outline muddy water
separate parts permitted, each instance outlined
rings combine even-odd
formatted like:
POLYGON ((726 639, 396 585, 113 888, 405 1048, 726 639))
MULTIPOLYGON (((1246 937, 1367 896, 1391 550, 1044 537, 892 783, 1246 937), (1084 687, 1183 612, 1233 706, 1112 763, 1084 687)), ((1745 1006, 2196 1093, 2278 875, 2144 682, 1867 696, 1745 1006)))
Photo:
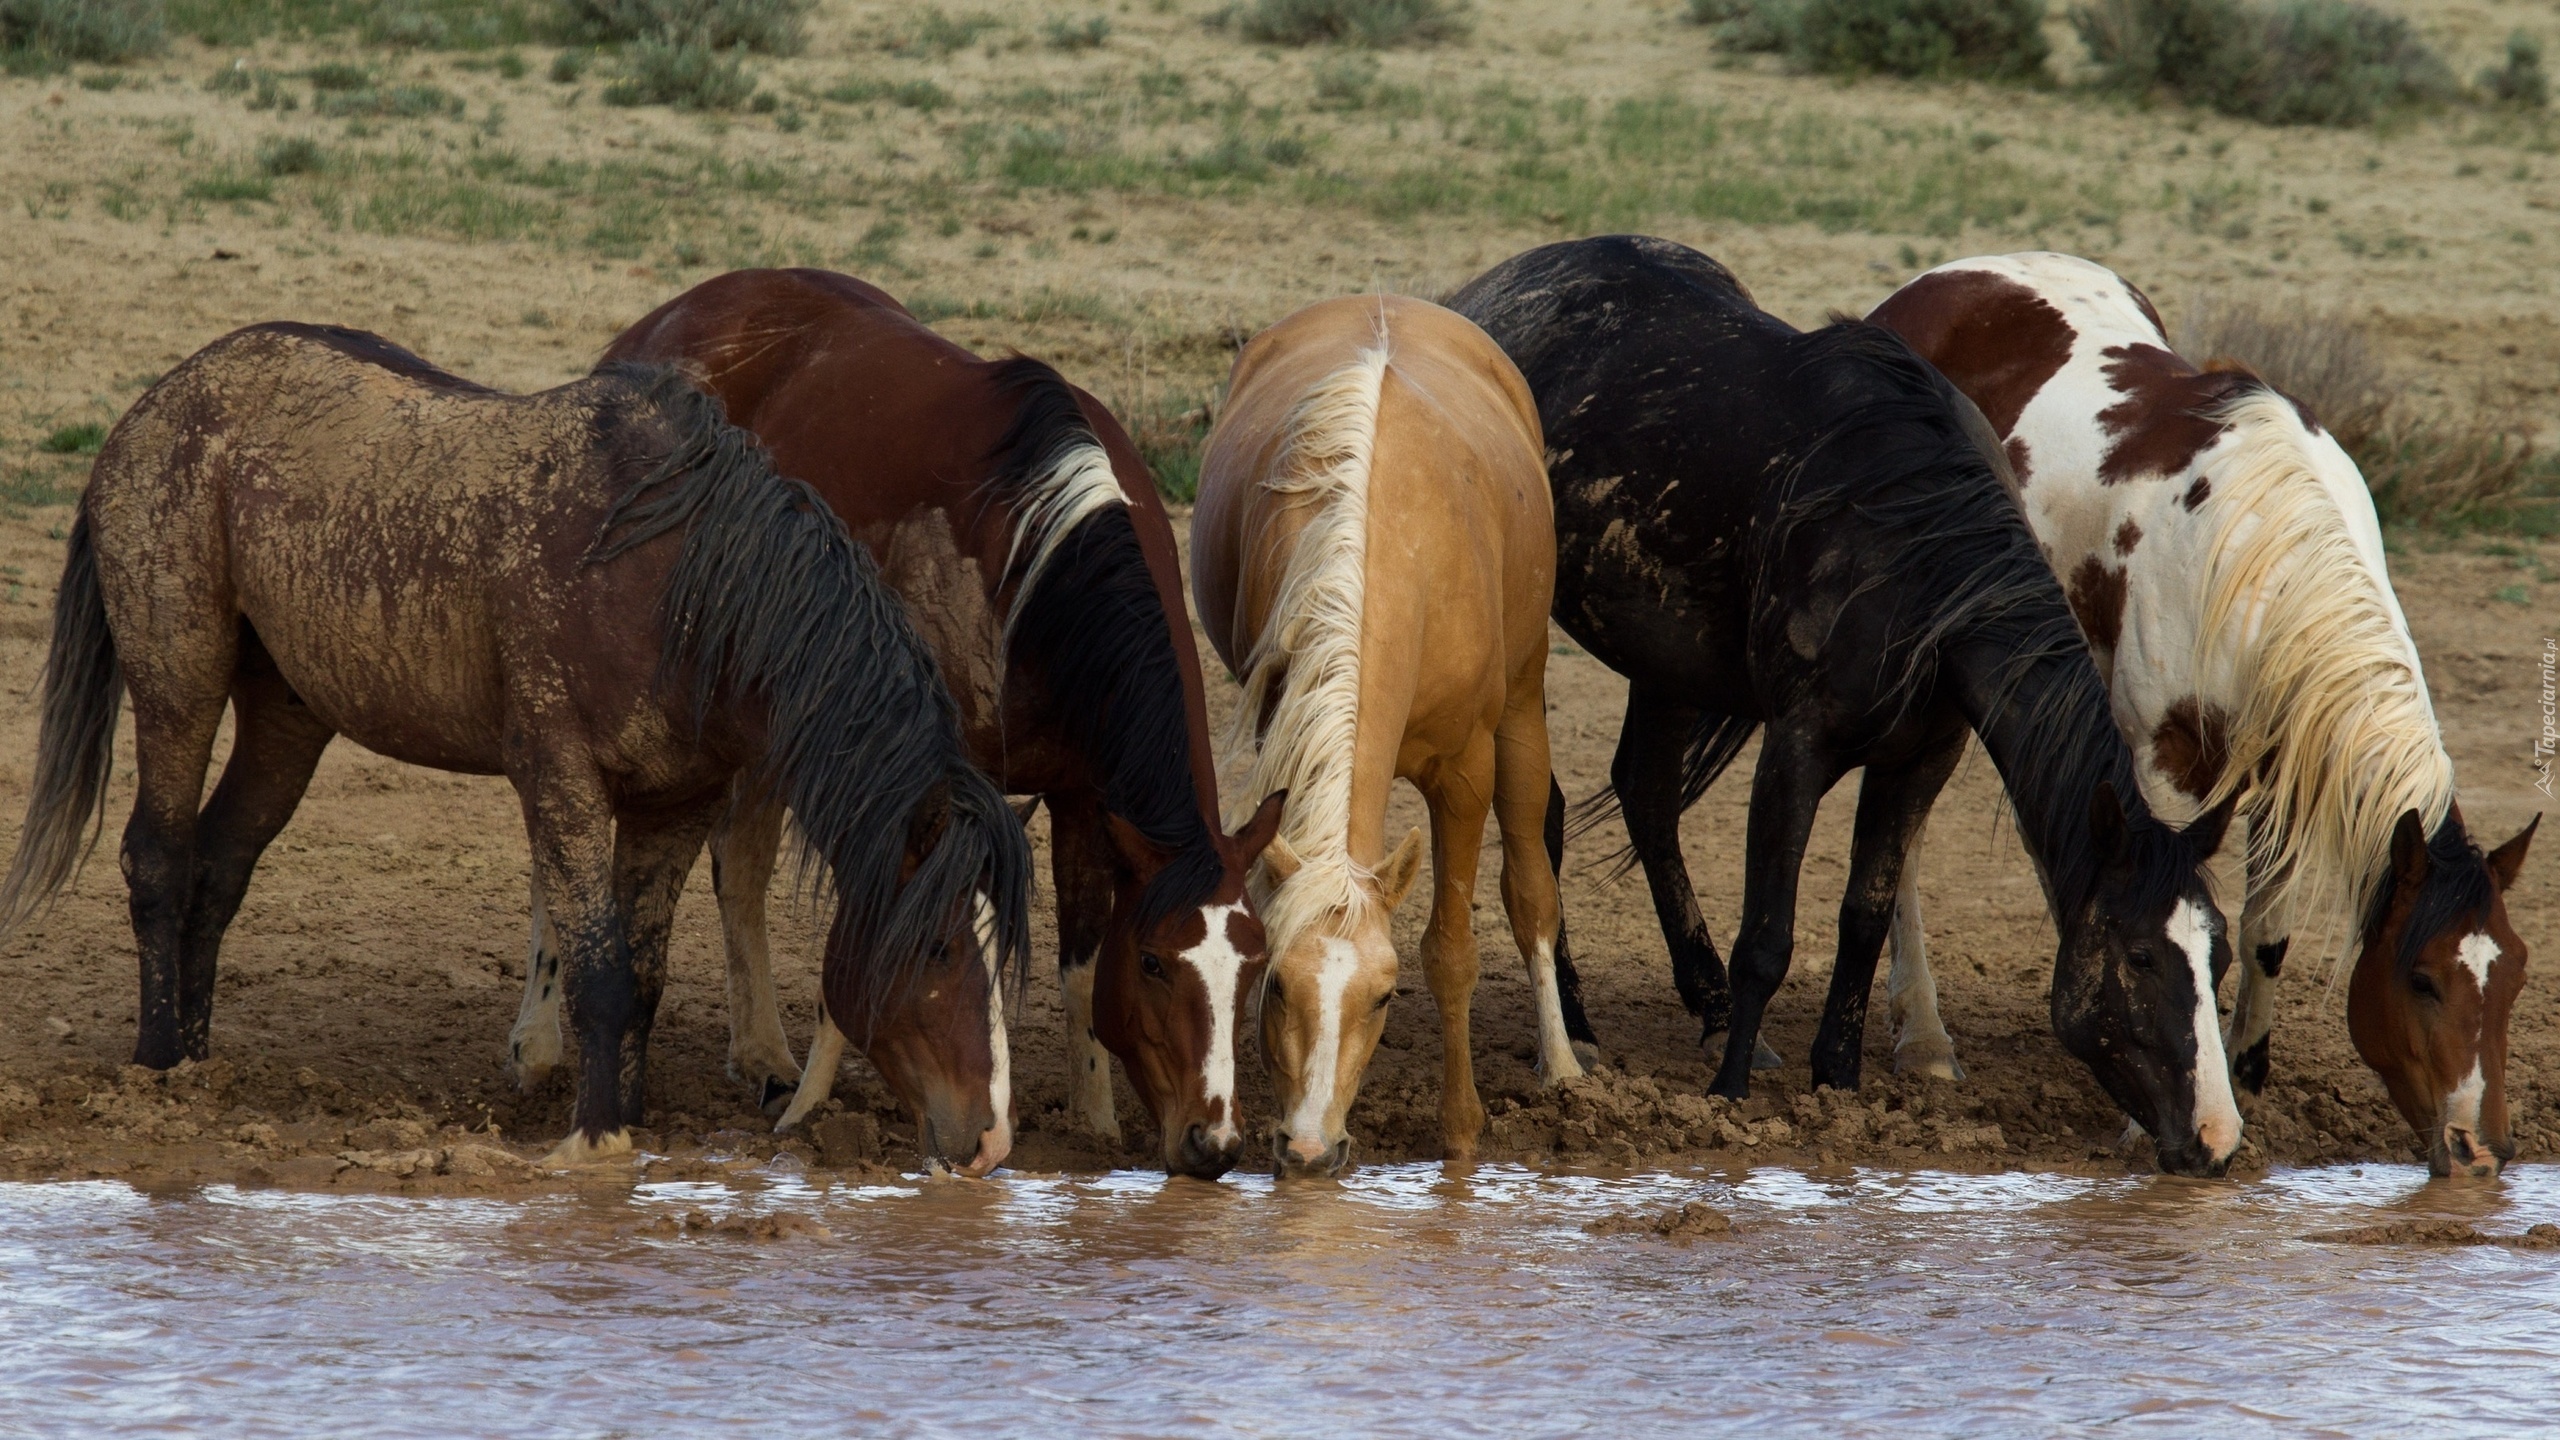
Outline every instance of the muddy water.
POLYGON ((1590 1179, 1492 1168, 1462 1180, 1419 1165, 1362 1170, 1340 1185, 1204 1184, 1143 1175, 824 1189, 791 1175, 521 1199, 426 1199, 204 1188, 151 1194, 111 1182, 0 1187, 0 1433, 380 1434, 951 1433, 1556 1434, 1691 1433, 1750 1418, 1766 1433, 1916 1435, 1945 1433, 2514 1434, 2546 1424, 2560 1363, 2560 1254, 2497 1248, 2393 1249, 2311 1242, 2309 1233, 2396 1219, 2458 1217, 2496 1235, 2560 1214, 2560 1170, 2527 1167, 2501 1186, 2454 1187, 2393 1166, 2281 1173, 2258 1183, 1771 1169, 1590 1179), (1733 1234, 1690 1241, 1587 1233, 1594 1219, 1657 1212, 1696 1199, 1731 1213, 1733 1234))

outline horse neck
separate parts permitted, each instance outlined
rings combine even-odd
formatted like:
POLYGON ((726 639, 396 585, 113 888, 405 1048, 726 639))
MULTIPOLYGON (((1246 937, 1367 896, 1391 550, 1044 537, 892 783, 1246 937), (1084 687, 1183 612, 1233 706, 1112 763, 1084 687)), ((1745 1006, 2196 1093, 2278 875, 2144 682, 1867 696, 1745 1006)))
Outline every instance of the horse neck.
POLYGON ((2432 834, 2452 806, 2453 777, 2411 637, 2382 567, 2378 534, 2360 483, 2323 473, 2318 444, 2282 396, 2262 391, 2235 401, 2226 414, 2235 441, 2216 459, 2215 491, 2200 513, 2208 537, 2204 604, 2198 629, 2198 672, 2228 699, 2228 760, 2208 804, 2245 788, 2252 900, 2279 934, 2305 928, 2336 942, 2350 938, 2388 864, 2391 832, 2400 815, 2415 808, 2432 834))
POLYGON ((2066 639, 2051 633, 2054 627, 1996 624, 1974 634, 1950 639, 1941 664, 1953 696, 2001 776, 2023 842, 2038 866, 2058 917, 2074 910, 2094 878, 2089 826, 2090 803, 2098 783, 2110 783, 2129 814, 2143 811, 2130 753, 2115 726, 2106 691, 2075 631, 2066 639))

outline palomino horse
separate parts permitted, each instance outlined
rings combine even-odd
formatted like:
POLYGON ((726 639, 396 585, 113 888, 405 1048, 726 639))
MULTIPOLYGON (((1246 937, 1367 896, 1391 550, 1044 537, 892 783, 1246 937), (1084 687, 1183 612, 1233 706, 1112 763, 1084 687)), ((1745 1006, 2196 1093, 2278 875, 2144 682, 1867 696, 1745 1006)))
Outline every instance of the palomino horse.
MULTIPOLYGON (((1036 359, 980 360, 927 328, 882 291, 853 278, 816 270, 740 271, 705 282, 638 322, 609 348, 607 360, 681 363, 767 444, 783 471, 808 483, 873 553, 941 661, 975 759, 1011 793, 1039 795, 1050 809, 1074 1111, 1096 1131, 1117 1138, 1108 1052, 1118 1055, 1160 1129, 1162 1161, 1171 1172, 1216 1177, 1235 1163, 1243 1143, 1234 1076, 1239 1002, 1261 981, 1263 929, 1245 895, 1245 874, 1279 823, 1275 796, 1232 837, 1221 833, 1204 695, 1170 528, 1146 467, 1107 410, 1036 359)), ((733 1064, 772 1101, 796 1071, 781 1031, 764 941, 762 906, 780 822, 772 807, 749 807, 714 839, 715 874, 730 955, 733 1064)), ((841 1038, 823 1022, 812 1065, 784 1123, 798 1119, 832 1080, 841 1038)))
POLYGON ((1472 1074, 1468 1016, 1479 965, 1470 915, 1488 807, 1501 826, 1504 904, 1535 993, 1542 1072, 1550 1083, 1581 1074, 1566 1031, 1554 966, 1560 907, 1542 833, 1552 784, 1542 688, 1555 546, 1535 408, 1516 372, 1484 335, 1455 314, 1418 300, 1369 295, 1312 305, 1256 336, 1234 362, 1227 403, 1206 450, 1193 529, 1194 593, 1213 644, 1244 681, 1237 728, 1256 745, 1250 793, 1284 789, 1292 798, 1261 868, 1274 957, 1262 1002, 1262 1033, 1280 1107, 1273 1144, 1283 1170, 1336 1170, 1348 1161, 1347 1114, 1382 1030, 1399 968, 1387 925, 1420 868, 1420 831, 1384 852, 1388 791, 1398 777, 1416 784, 1432 813, 1435 893, 1421 960, 1441 1016, 1444 1058, 1441 1118, 1447 1157, 1471 1158, 1485 1119, 1472 1074))
POLYGON ((669 926, 687 873, 742 771, 787 802, 839 899, 824 970, 829 1008, 862 1018, 890 1082, 919 1112, 928 1147, 975 1165, 998 1123, 987 1021, 997 955, 1026 958, 1027 848, 1000 795, 966 761, 955 716, 928 654, 864 554, 805 487, 778 477, 755 442, 673 372, 625 368, 529 397, 482 389, 362 332, 275 323, 235 332, 180 364, 134 404, 101 450, 69 544, 46 677, 37 773, 18 854, 0 892, 0 916, 13 926, 68 878, 108 779, 121 690, 133 695, 140 789, 122 847, 142 976, 136 1063, 160 1069, 207 1054, 218 945, 264 848, 289 820, 326 745, 338 733, 411 764, 509 777, 523 801, 541 910, 565 954, 566 1006, 581 1048, 573 1132, 551 1156, 559 1164, 627 1150, 644 1102, 647 1042, 663 982, 669 926), (237 726, 218 788, 199 812, 203 778, 227 701, 237 726))
MULTIPOLYGON (((2377 515, 2357 467, 2308 412, 2241 367, 2196 368, 2170 351, 2158 314, 2139 290, 2099 265, 2062 254, 2035 253, 1957 261, 1912 281, 1874 311, 1976 402, 2006 447, 2026 514, 2093 649, 2149 801, 2163 814, 2191 813, 2241 795, 2248 888, 2239 926, 2243 963, 2229 1047, 2235 1080, 2252 1095, 2266 1084, 2274 983, 2295 936, 2322 947, 2361 940, 2348 1003, 2352 1038, 2428 1148, 2435 1173, 2493 1174, 2512 1155, 2503 1086, 2508 1020, 2527 960, 2501 898, 2521 868, 2533 826, 2484 857, 2466 833, 2414 643, 2388 579, 2377 515)), ((1952 1047, 1937 1020, 1913 891, 1906 889, 1890 994, 1911 997, 1898 1054, 1952 1074, 1952 1047)))
POLYGON ((2212 967, 2228 950, 2202 867, 2219 843, 2226 809, 2179 835, 2151 817, 2062 594, 1963 415, 1963 401, 1888 331, 1848 320, 1805 334, 1760 311, 1726 269, 1665 240, 1610 237, 1541 247, 1501 264, 1451 298, 1518 362, 1540 404, 1555 486, 1560 548, 1555 618, 1632 685, 1612 778, 1635 851, 1648 873, 1683 993, 1712 1033, 1728 1031, 1714 1092, 1746 1096, 1763 1011, 1789 967, 1799 870, 1818 801, 1848 770, 1864 766, 1836 966, 1811 1061, 1814 1084, 1857 1085, 1866 1005, 1905 852, 1973 732, 1998 768, 2046 890, 2059 940, 2051 1004, 2061 1041, 2154 1136, 2164 1169, 2211 1174, 2225 1166, 2240 1137, 2213 1012, 2212 967), (1679 859, 1678 818, 1764 725, 1750 808, 1744 907, 1729 989, 1679 859))

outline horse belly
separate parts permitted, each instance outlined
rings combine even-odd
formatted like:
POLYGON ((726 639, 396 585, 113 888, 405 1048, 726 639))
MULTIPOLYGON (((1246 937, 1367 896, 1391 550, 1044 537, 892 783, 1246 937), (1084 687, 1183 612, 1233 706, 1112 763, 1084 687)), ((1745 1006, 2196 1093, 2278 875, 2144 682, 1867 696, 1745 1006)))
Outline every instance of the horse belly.
MULTIPOLYGON (((1745 642, 1726 584, 1733 547, 1728 539, 1708 540, 1698 556, 1674 557, 1661 553, 1644 527, 1625 517, 1560 504, 1557 524, 1558 558, 1552 616, 1574 640, 1609 668, 1634 680, 1689 688, 1701 684, 1722 690, 1718 677, 1737 685, 1746 677, 1745 642)), ((1738 696, 1718 696, 1715 708, 1731 713, 1748 707, 1738 696)))
POLYGON ((297 697, 336 732, 386 757, 443 770, 487 774, 503 772, 503 694, 492 642, 453 599, 411 593, 398 604, 375 592, 334 606, 260 604, 244 595, 242 611, 297 697))

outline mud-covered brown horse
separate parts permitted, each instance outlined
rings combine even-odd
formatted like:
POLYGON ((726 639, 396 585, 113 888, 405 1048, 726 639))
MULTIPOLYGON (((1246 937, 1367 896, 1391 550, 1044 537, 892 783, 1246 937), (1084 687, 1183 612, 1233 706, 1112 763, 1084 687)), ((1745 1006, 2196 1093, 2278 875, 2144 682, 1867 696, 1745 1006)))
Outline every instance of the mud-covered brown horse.
MULTIPOLYGON (((1232 836, 1222 833, 1203 689, 1170 527, 1146 466, 1107 409, 1036 359, 982 360, 930 330, 879 288, 837 273, 800 269, 738 271, 701 284, 637 323, 607 349, 606 362, 679 362, 767 445, 784 471, 809 483, 872 551, 935 650, 960 707, 972 754, 1010 793, 1041 796, 1050 811, 1074 1113, 1097 1132, 1117 1137, 1108 1053, 1117 1055, 1160 1130, 1162 1164, 1175 1173, 1215 1177, 1234 1164, 1244 1144, 1234 1078, 1240 1002, 1257 988, 1265 961, 1264 931, 1244 892, 1245 874, 1277 828, 1280 805, 1273 796, 1232 836)), ((732 966, 733 1062, 772 1101, 794 1070, 774 1006, 758 909, 779 826, 773 812, 745 808, 712 843, 732 966)), ((796 1114, 832 1078, 831 1035, 823 1026, 796 1114)))
POLYGON ((480 388, 362 332, 275 323, 234 332, 177 366, 134 405, 105 442, 71 534, 46 675, 38 766, 18 855, 0 890, 0 921, 12 927, 70 876, 109 778, 120 695, 131 693, 139 789, 121 849, 141 970, 137 1063, 161 1069, 208 1053, 217 950, 262 851, 288 820, 334 735, 413 764, 509 777, 526 811, 538 901, 564 951, 566 1004, 581 1051, 573 1132, 552 1155, 563 1164, 626 1148, 644 1102, 646 1045, 663 980, 669 923, 687 874, 742 771, 787 801, 838 899, 823 982, 834 1013, 860 1016, 885 1073, 918 1109, 928 1145, 965 1161, 993 1126, 988 1018, 998 955, 1024 958, 1028 858, 1019 827, 967 757, 936 667, 866 554, 808 489, 777 475, 762 450, 674 371, 624 367, 529 397, 480 388), (234 742, 211 800, 198 803, 225 705, 235 716, 234 742))

